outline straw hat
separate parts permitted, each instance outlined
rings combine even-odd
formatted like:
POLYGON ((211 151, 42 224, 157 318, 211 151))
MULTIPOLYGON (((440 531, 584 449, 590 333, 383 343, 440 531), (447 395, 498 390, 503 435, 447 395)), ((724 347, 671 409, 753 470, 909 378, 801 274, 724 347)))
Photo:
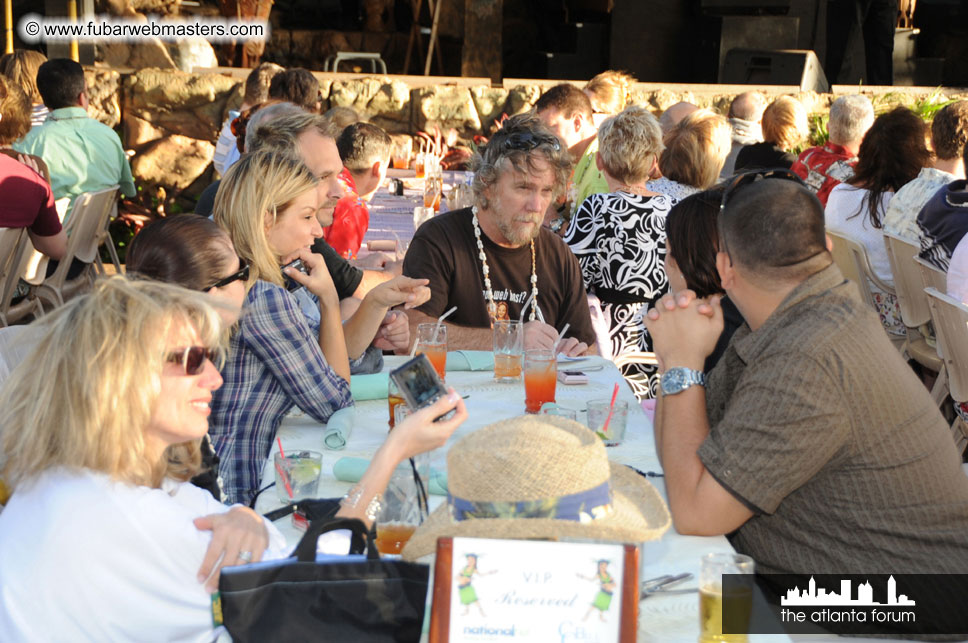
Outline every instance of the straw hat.
POLYGON ((562 538, 619 541, 633 543, 658 539, 672 523, 667 506, 655 488, 639 474, 621 464, 609 463, 604 445, 594 433, 578 423, 564 418, 544 415, 519 417, 491 424, 461 439, 448 452, 448 499, 415 532, 402 553, 405 559, 412 560, 434 552, 438 537, 455 536, 513 539, 555 539, 562 538))

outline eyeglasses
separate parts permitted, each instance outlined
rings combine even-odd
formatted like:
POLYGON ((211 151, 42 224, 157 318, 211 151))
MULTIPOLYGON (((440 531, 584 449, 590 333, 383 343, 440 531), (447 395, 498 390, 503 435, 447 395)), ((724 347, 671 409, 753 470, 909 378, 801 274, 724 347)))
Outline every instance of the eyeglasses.
POLYGON ((720 251, 725 252, 732 266, 732 259, 727 247, 722 227, 722 214, 728 202, 741 188, 761 180, 776 179, 791 180, 805 187, 805 183, 799 176, 790 170, 779 169, 746 172, 735 176, 727 182, 721 198, 717 226, 719 234, 720 251))
POLYGON ((511 150, 530 151, 542 145, 548 145, 555 151, 560 151, 560 140, 555 136, 525 131, 512 133, 503 142, 503 146, 505 150, 511 150))
POLYGON ((202 372, 206 360, 214 362, 215 353, 207 347, 201 346, 190 346, 180 351, 171 353, 167 355, 166 362, 181 365, 184 369, 186 375, 197 375, 202 372))
POLYGON ((216 282, 205 290, 210 290, 216 288, 222 288, 238 280, 247 281, 250 273, 250 265, 239 259, 240 264, 242 267, 236 272, 216 282))

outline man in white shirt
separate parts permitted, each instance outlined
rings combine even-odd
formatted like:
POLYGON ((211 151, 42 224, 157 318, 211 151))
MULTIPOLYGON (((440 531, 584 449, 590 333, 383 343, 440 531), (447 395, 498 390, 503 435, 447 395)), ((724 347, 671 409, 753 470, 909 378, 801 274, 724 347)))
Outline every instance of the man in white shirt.
POLYGON ((935 116, 931 130, 935 159, 931 167, 923 168, 918 177, 898 190, 888 206, 883 222, 884 230, 901 236, 915 243, 921 238, 916 216, 940 188, 956 180, 965 178, 965 167, 962 156, 968 137, 968 101, 963 100, 948 105, 935 116))
POLYGON ((238 110, 229 110, 227 119, 223 124, 216 145, 213 161, 215 168, 219 175, 223 175, 240 156, 237 144, 237 137, 232 131, 231 124, 242 112, 267 100, 269 86, 273 77, 280 72, 285 71, 283 67, 273 63, 263 63, 249 73, 245 81, 243 101, 238 110))

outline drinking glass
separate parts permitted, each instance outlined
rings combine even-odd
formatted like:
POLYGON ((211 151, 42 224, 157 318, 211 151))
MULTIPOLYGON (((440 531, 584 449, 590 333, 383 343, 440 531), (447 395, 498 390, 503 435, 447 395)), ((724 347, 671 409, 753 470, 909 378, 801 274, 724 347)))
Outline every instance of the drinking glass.
POLYGON ((546 403, 542 407, 539 414, 546 415, 552 415, 566 418, 577 422, 577 412, 574 410, 558 406, 555 404, 546 403))
POLYGON ((388 390, 388 396, 389 418, 388 422, 390 431, 395 427, 395 420, 397 416, 396 409, 401 406, 406 407, 405 400, 400 393, 398 388, 392 379, 389 379, 388 390))
POLYGON ((424 207, 433 208, 435 212, 439 211, 442 192, 442 177, 439 171, 433 172, 429 167, 425 177, 424 200, 424 207))
POLYGON ((441 380, 445 380, 447 353, 447 326, 441 323, 437 329, 437 323, 423 323, 418 325, 416 340, 417 346, 415 354, 426 354, 441 380))
POLYGON ((414 230, 416 230, 426 221, 434 217, 435 213, 432 207, 424 207, 418 206, 414 208, 413 220, 414 230))
POLYGON ((709 553, 702 558, 700 577, 700 622, 701 628, 700 643, 741 643, 748 640, 746 634, 723 634, 723 625, 724 607, 729 611, 732 622, 746 625, 743 629, 748 630, 749 618, 752 606, 752 583, 746 586, 732 587, 724 593, 722 574, 739 574, 750 575, 751 581, 754 570, 754 560, 748 556, 734 553, 709 553))
POLYGON ((276 490, 280 501, 287 504, 304 499, 317 497, 317 491, 321 472, 322 454, 316 451, 296 451, 289 453, 284 459, 280 453, 274 454, 276 490), (288 494, 291 489, 292 495, 288 494))
POLYGON ((523 324, 518 320, 499 320, 494 322, 493 327, 494 377, 497 382, 517 381, 521 378, 523 346, 523 324))
POLYGON ((531 349, 524 351, 524 382, 526 397, 526 412, 533 414, 538 413, 544 403, 554 403, 557 377, 557 367, 555 351, 547 349, 531 349))
POLYGON ((415 177, 419 179, 426 176, 425 172, 426 168, 426 160, 427 154, 424 152, 419 152, 415 157, 415 161, 414 165, 415 169, 415 177))
POLYGON ((412 466, 410 461, 403 462, 393 473, 381 500, 381 507, 376 520, 376 547, 381 554, 399 554, 423 519, 426 514, 426 492, 429 475, 429 460, 425 453, 415 458, 412 466))
POLYGON ((602 439, 606 446, 615 446, 621 443, 626 432, 628 409, 628 402, 621 400, 616 400, 611 419, 606 430, 604 430, 604 425, 609 413, 610 399, 600 399, 587 402, 587 411, 588 427, 602 439))
POLYGON ((397 140, 393 142, 391 150, 391 161, 393 169, 407 169, 411 158, 413 141, 409 138, 397 140))

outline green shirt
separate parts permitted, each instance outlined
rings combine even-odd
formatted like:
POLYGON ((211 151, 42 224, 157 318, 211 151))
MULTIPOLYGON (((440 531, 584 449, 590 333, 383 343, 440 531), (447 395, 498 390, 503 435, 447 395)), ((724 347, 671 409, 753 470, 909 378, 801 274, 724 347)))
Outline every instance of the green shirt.
POLYGON ((70 198, 70 205, 63 218, 67 220, 75 198, 80 194, 119 185, 122 193, 127 196, 135 196, 135 188, 129 164, 118 136, 112 129, 88 116, 83 107, 69 107, 51 111, 42 126, 32 128, 23 140, 13 146, 17 151, 40 156, 48 165, 55 199, 70 198))
POLYGON ((609 187, 602 173, 597 169, 596 158, 599 143, 596 136, 590 143, 582 156, 576 164, 573 172, 569 194, 569 199, 571 203, 571 216, 573 217, 584 200, 593 194, 609 192, 609 187))

